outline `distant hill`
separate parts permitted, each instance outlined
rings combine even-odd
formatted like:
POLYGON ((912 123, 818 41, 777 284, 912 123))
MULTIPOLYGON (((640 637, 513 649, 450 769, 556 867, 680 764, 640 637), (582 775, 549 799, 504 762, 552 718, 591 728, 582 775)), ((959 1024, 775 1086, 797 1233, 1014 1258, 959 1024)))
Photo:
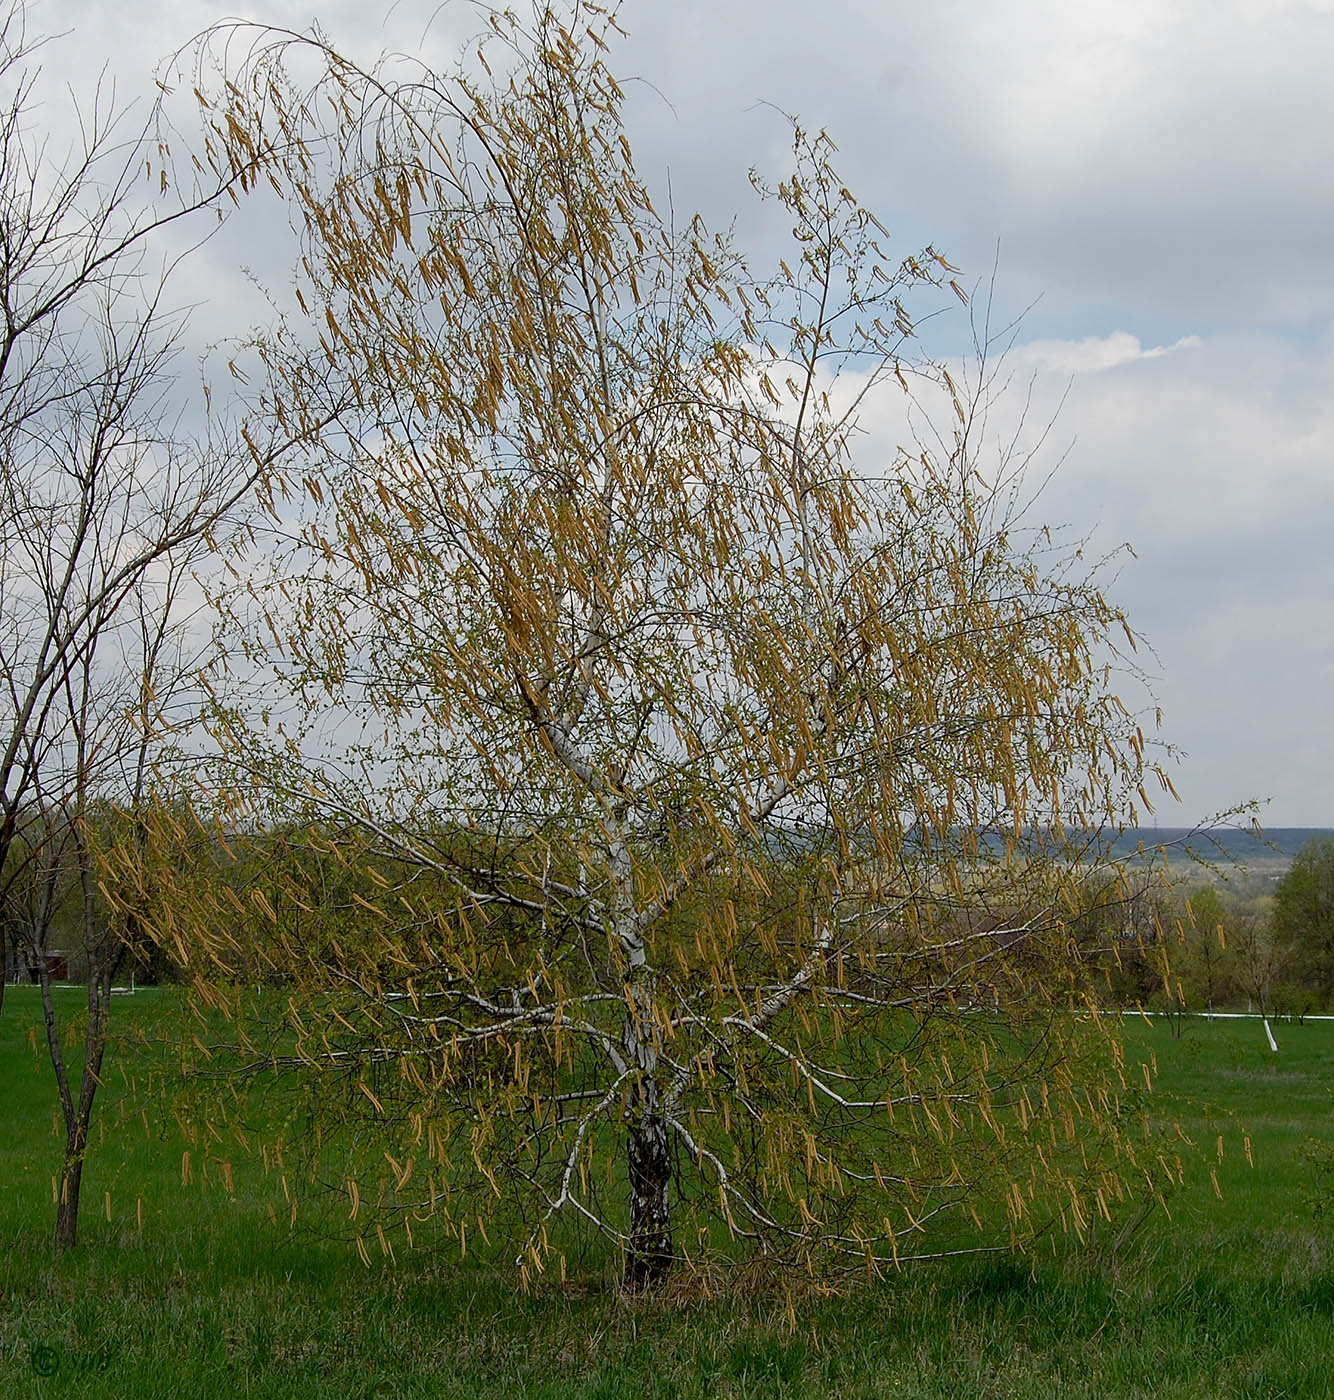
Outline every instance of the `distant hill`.
POLYGON ((1260 833, 1251 828, 1224 827, 1207 832, 1181 827, 1129 828, 1111 847, 1112 854, 1119 858, 1132 857, 1141 844, 1149 852, 1160 846, 1168 846, 1170 854, 1188 849, 1205 858, 1249 862, 1260 860, 1291 861, 1306 843, 1314 838, 1334 838, 1334 828, 1266 828, 1260 833))
MULTIPOLYGON (((1267 867, 1272 878, 1275 866, 1286 866, 1309 841, 1315 838, 1334 839, 1334 828, 1284 828, 1222 827, 1207 829, 1162 826, 1129 828, 1114 840, 1104 836, 1102 844, 1094 843, 1088 855, 1098 859, 1132 860, 1141 849, 1150 858, 1163 846, 1170 862, 1189 860, 1191 856, 1222 866, 1236 864, 1267 867)), ((805 827, 795 824, 780 831, 769 831, 760 839, 774 852, 808 850, 810 843, 830 834, 819 826, 805 827)), ((1006 832, 988 831, 977 837, 981 851, 1000 859, 1015 842, 1006 832)), ((1051 851, 1060 847, 1061 839, 1048 830, 1044 837, 1035 832, 1018 838, 1017 846, 1051 851)), ((920 836, 913 829, 904 834, 909 848, 919 848, 920 836)), ((937 849, 941 843, 934 835, 928 844, 937 849)), ((963 831, 955 831, 955 838, 962 844, 963 831)))

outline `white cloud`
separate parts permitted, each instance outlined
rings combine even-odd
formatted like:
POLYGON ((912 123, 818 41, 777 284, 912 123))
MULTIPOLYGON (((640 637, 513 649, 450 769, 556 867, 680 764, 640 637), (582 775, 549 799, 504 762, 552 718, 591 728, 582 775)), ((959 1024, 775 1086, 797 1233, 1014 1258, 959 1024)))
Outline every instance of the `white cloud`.
POLYGON ((1158 358, 1176 351, 1201 348, 1203 342, 1198 335, 1185 336, 1169 345, 1144 347, 1136 336, 1124 331, 1115 331, 1105 336, 1089 336, 1077 341, 1052 339, 1034 340, 1016 347, 1013 358, 1021 366, 1070 374, 1085 374, 1116 368, 1142 360, 1158 358))

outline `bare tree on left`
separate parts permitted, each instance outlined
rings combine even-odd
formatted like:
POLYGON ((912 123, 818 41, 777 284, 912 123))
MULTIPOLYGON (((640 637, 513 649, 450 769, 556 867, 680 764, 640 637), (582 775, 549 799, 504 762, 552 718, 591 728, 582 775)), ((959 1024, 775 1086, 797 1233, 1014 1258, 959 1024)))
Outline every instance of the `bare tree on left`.
POLYGON ((111 985, 135 937, 134 913, 111 914, 99 886, 99 845, 133 839, 155 747, 173 728, 193 668, 185 644, 193 566, 213 547, 249 496, 258 469, 279 449, 182 407, 175 362, 186 315, 171 301, 170 282, 188 243, 206 235, 220 200, 246 172, 202 184, 197 170, 178 185, 165 139, 160 93, 147 113, 120 106, 101 86, 74 114, 76 137, 61 150, 35 97, 42 40, 32 35, 22 2, 0 15, 0 933, 6 955, 40 981, 45 1032, 63 1115, 64 1144, 57 1196, 56 1246, 65 1249, 76 1242, 82 1165, 106 1048, 111 985), (78 1060, 62 1037, 51 983, 60 966, 47 956, 56 928, 87 976, 87 1026, 78 1060))

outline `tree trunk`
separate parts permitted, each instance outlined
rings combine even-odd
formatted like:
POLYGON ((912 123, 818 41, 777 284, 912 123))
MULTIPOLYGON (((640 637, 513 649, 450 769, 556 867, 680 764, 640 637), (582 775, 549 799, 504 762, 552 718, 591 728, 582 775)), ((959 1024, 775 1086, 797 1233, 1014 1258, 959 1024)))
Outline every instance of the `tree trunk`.
POLYGON ((67 1138, 60 1179, 55 1237, 55 1246, 58 1252, 71 1248, 77 1243, 77 1237, 81 1181, 86 1135, 83 1125, 77 1125, 67 1138))
POLYGON ((66 1135, 57 1200, 55 1247, 60 1252, 76 1245, 83 1163, 108 1034, 108 1009, 111 981, 120 959, 119 951, 110 963, 90 966, 88 996, 89 1021, 83 1048, 83 1072, 77 1101, 73 1096, 66 1062, 62 1051, 49 978, 42 963, 41 983, 49 1052, 56 1077, 66 1129, 66 1135))
POLYGON ((608 868, 612 885, 612 936, 626 959, 626 1014, 621 1036, 625 1063, 637 1071, 625 1109, 630 1200, 630 1222, 624 1262, 624 1286, 631 1291, 650 1289, 664 1281, 674 1264, 670 1209, 671 1158, 668 1129, 659 1098, 659 1023, 654 1014, 655 981, 635 909, 633 866, 618 815, 609 814, 608 868))
POLYGON ((625 1261, 625 1287, 632 1291, 651 1289, 665 1280, 673 1264, 673 1243, 670 1212, 671 1163, 666 1125, 656 1113, 645 1112, 631 1122, 629 1131, 628 1158, 630 1186, 630 1229, 625 1261))

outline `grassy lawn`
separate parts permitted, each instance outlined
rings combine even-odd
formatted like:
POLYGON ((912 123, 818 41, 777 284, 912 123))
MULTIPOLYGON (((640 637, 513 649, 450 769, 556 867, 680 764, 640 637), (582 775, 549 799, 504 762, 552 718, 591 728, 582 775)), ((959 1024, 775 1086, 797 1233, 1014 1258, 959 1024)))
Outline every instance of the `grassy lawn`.
MULTIPOLYGON (((0 1394, 9 1397, 464 1397, 651 1397, 760 1396, 934 1397, 1331 1396, 1334 1385, 1334 1219, 1312 1211, 1319 1173, 1303 1151, 1312 1140, 1334 1143, 1334 1023, 1274 1024, 1281 1051, 1269 1052, 1259 1022, 1189 1022, 1178 1037, 1167 1024, 1128 1023, 1126 1036, 1158 1059, 1161 1110, 1196 1144, 1187 1184, 1111 1259, 1065 1244, 1033 1256, 920 1268, 842 1296, 809 1302, 793 1328, 770 1293, 705 1297, 700 1288, 648 1304, 617 1297, 611 1265, 540 1293, 520 1294, 512 1276, 419 1251, 395 1265, 365 1266, 348 1246, 298 1234, 270 1220, 276 1185, 238 1159, 233 1193, 194 1162, 191 1186, 182 1186, 182 1142, 175 1128, 140 1113, 133 1086, 134 1053, 112 1060, 97 1118, 105 1132, 86 1166, 81 1247, 60 1260, 49 1249, 58 1148, 52 1073, 28 1042, 39 1008, 31 990, 9 988, 0 1028, 5 1133, 0 1137, 0 1394)), ((165 993, 116 1000, 121 1025, 159 1014, 165 993)), ((73 1013, 81 994, 63 993, 73 1013)))

